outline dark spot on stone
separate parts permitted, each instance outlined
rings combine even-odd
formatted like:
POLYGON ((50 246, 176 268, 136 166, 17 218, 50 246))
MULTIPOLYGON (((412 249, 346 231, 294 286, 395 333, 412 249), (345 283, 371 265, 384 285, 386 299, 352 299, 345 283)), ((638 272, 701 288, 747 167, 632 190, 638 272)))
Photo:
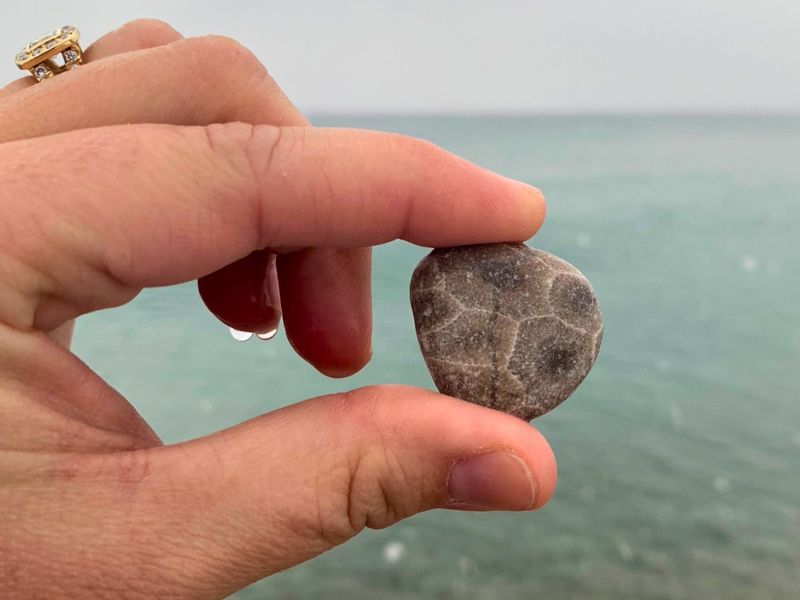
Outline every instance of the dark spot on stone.
POLYGON ((539 364, 546 373, 551 376, 560 376, 565 375, 574 369, 577 363, 576 359, 578 350, 575 344, 554 338, 549 338, 543 342, 539 364))
POLYGON ((517 288, 524 282, 525 278, 524 274, 518 270, 516 263, 508 261, 484 261, 477 264, 477 270, 483 280, 497 288, 503 290, 511 290, 517 288))
POLYGON ((581 313, 586 313, 593 309, 596 302, 593 293, 581 282, 575 282, 569 288, 569 298, 570 304, 575 311, 581 313))
POLYGON ((579 315, 583 315, 595 311, 596 305, 596 300, 593 292, 589 286, 582 280, 574 276, 564 275, 559 275, 554 282, 551 294, 553 301, 561 306, 579 315))
POLYGON ((554 280, 550 292, 550 303, 555 314, 568 323, 592 333, 597 332, 601 325, 596 297, 588 282, 579 274, 571 274, 559 273, 554 280))

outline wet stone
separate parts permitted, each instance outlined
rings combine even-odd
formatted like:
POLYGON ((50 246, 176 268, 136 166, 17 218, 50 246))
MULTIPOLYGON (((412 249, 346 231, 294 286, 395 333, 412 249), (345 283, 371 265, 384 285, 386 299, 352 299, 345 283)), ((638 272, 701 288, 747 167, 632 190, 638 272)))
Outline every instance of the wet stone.
POLYGON ((411 301, 419 344, 438 391, 529 420, 548 412, 560 404, 579 386, 590 370, 599 351, 603 329, 598 301, 588 280, 570 264, 548 253, 519 244, 492 244, 436 249, 419 263, 411 280, 411 301))

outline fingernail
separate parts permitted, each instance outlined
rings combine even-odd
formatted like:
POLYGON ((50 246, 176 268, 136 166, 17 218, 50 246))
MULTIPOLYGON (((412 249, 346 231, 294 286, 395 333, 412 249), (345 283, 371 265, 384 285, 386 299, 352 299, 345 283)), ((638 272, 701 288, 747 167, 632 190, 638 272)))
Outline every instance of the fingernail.
POLYGON ((448 481, 448 493, 451 500, 465 508, 488 510, 507 510, 516 511, 529 510, 534 506, 535 494, 533 479, 527 466, 519 457, 507 452, 493 452, 469 457, 454 464, 451 469, 448 481))

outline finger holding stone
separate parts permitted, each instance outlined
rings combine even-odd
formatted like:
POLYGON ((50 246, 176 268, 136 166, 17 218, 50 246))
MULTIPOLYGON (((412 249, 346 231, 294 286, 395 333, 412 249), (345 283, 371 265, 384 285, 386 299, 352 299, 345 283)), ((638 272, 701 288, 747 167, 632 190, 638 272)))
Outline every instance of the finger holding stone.
MULTIPOLYGON (((11 547, 24 547, 32 531, 47 541, 36 555, 41 564, 73 567, 84 576, 67 578, 60 597, 83 598, 87 589, 103 589, 109 597, 128 598, 134 581, 137 598, 223 599, 251 582, 294 566, 351 539, 366 528, 381 529, 428 509, 525 511, 540 508, 553 496, 558 469, 550 446, 540 433, 520 420, 424 390, 401 386, 376 386, 308 400, 199 439, 176 445, 128 452, 70 454, 55 464, 48 453, 28 453, 36 459, 20 476, 23 484, 7 486, 21 500, 12 504, 11 522, 32 525, 5 528, 11 547)), ((11 552, 6 570, 17 574, 16 585, 34 597, 52 598, 52 584, 27 567, 26 557, 11 552)))
POLYGON ((443 246, 529 238, 540 225, 545 207, 538 191, 477 167, 426 142, 390 134, 351 130, 254 126, 238 123, 205 127, 141 125, 94 129, 0 145, 0 158, 10 166, 0 186, 6 198, 19 200, 0 203, 0 222, 23 222, 35 225, 37 236, 26 229, 10 229, 0 239, 0 251, 14 267, 0 293, 0 316, 19 327, 50 330, 81 313, 127 302, 143 287, 168 285, 200 278, 258 249, 288 247, 367 247, 400 238, 422 245, 443 246), (72 166, 51 176, 52 187, 36 187, 40 159, 45 154, 54 161, 72 166))

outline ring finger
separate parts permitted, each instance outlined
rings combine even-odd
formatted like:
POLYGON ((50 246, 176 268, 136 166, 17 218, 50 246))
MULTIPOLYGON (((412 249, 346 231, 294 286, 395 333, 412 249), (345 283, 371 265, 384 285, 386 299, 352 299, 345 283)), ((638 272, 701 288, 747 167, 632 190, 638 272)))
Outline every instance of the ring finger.
MULTIPOLYGON (((128 23, 104 35, 87 48, 83 54, 83 63, 95 62, 119 54, 166 45, 183 37, 180 33, 165 22, 154 19, 139 19, 128 23)), ((35 85, 37 81, 31 75, 17 79, 0 90, 0 101, 7 96, 35 85)))

